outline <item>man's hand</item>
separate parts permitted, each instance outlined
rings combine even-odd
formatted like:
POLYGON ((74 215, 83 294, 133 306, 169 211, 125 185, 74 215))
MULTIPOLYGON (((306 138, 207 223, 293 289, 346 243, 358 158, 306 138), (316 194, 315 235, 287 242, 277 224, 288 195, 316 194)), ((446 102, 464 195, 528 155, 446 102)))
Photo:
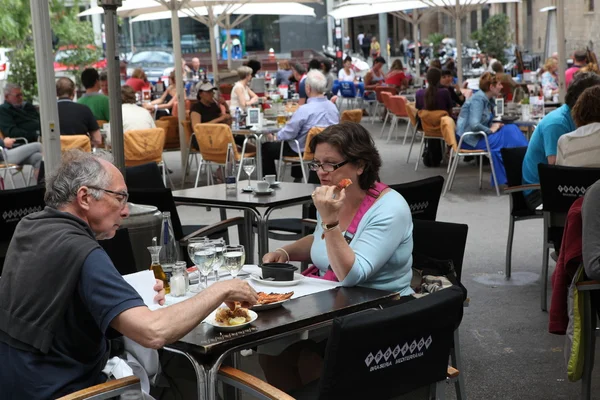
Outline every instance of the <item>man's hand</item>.
POLYGON ((9 138, 8 137, 3 139, 4 143, 4 147, 8 149, 12 148, 13 144, 15 143, 15 139, 9 138))
POLYGON ((233 310, 235 307, 235 302, 240 302, 243 307, 249 307, 255 304, 258 299, 258 295, 254 289, 245 281, 238 279, 230 279, 232 280, 221 281, 212 285, 212 287, 218 286, 218 290, 223 290, 225 295, 225 302, 229 308, 233 310))
POLYGON ((165 293, 163 281, 156 279, 155 286, 154 284, 153 290, 157 292, 156 296, 154 297, 154 301, 160 305, 164 305, 165 301, 165 293))

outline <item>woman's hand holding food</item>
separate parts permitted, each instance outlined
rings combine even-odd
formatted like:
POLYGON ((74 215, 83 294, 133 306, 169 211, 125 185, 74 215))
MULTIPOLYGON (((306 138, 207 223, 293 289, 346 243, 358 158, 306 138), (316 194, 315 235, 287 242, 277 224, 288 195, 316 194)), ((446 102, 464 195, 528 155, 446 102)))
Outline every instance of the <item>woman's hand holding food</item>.
POLYGON ((317 188, 316 188, 312 195, 313 201, 320 215, 323 222, 327 224, 332 224, 339 221, 339 213, 344 203, 346 197, 344 188, 340 190, 337 186, 322 186, 317 188))

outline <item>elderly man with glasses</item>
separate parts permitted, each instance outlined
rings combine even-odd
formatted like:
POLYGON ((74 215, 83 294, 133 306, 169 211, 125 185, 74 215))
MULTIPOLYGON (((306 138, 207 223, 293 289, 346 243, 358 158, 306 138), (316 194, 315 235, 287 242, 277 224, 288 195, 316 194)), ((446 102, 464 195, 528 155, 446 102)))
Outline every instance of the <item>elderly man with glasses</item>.
MULTIPOLYGON (((301 154, 304 150, 307 136, 310 129, 314 127, 326 127, 339 123, 339 112, 336 106, 332 102, 328 100, 324 94, 327 84, 327 80, 323 73, 318 70, 312 70, 307 74, 306 81, 306 91, 308 95, 308 100, 306 104, 299 107, 288 122, 277 134, 277 140, 284 141, 283 156, 296 156, 301 154), (294 139, 298 140, 299 148, 295 145, 290 145, 289 141, 294 139)), ((263 144, 262 160, 263 174, 267 175, 276 174, 275 161, 279 158, 281 142, 268 142, 263 144)), ((299 167, 292 167, 292 174, 295 182, 300 182, 302 178, 302 172, 299 167)))
POLYGON ((40 131, 40 117, 38 112, 32 104, 24 101, 24 96, 20 86, 13 83, 7 83, 3 90, 4 98, 4 102, 0 107, 0 130, 4 137, 17 138, 25 138, 29 142, 34 142, 38 141, 38 135, 40 131))
MULTIPOLYGON (((122 278, 96 239, 111 239, 129 213, 127 202, 128 194, 124 179, 119 170, 111 164, 110 155, 102 152, 91 154, 75 150, 66 153, 60 166, 48 177, 45 201, 47 206, 43 211, 28 215, 20 221, 9 247, 0 284, 0 356, 11 368, 0 368, 0 383, 3 399, 56 398, 105 381, 107 377, 102 374, 109 354, 108 339, 123 335, 147 348, 157 349, 176 341, 189 332, 224 301, 254 304, 258 294, 244 281, 235 279, 218 282, 192 298, 166 308, 150 311, 136 291, 122 278)), ((164 303, 162 284, 157 281, 155 302, 164 303)))

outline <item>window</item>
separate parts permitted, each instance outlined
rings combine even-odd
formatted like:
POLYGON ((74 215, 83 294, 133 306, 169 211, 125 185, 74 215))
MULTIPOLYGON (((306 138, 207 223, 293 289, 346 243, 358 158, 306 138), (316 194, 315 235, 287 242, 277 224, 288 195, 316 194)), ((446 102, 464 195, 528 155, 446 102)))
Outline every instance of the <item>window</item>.
POLYGON ((590 12, 594 12, 594 0, 586 0, 587 2, 587 11, 590 12))

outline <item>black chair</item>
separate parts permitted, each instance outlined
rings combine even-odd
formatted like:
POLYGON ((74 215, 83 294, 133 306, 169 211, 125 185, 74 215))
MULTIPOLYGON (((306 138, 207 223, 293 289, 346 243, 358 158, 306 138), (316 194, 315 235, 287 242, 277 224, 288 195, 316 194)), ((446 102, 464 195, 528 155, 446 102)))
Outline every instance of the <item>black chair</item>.
POLYGON ((522 185, 522 165, 528 147, 517 147, 515 148, 505 148, 501 149, 501 153, 506 172, 508 186, 503 192, 510 195, 509 200, 509 227, 506 252, 505 267, 505 278, 509 280, 511 276, 512 252, 514 233, 514 226, 516 222, 543 217, 541 210, 530 210, 525 199, 524 192, 526 190, 539 189, 539 184, 522 185))
POLYGON ((109 256, 115 267, 121 275, 125 275, 137 272, 135 257, 133 252, 128 229, 126 228, 117 229, 115 236, 113 238, 105 240, 100 240, 99 243, 109 256))
POLYGON ((133 203, 156 206, 162 212, 170 212, 175 239, 179 241, 182 251, 186 258, 186 261, 191 262, 188 257, 186 248, 188 240, 194 237, 207 236, 214 238, 224 238, 229 242, 228 228, 232 226, 237 226, 240 240, 240 243, 246 245, 248 242, 243 225, 244 219, 240 217, 231 218, 223 220, 216 224, 208 226, 204 225, 182 225, 172 194, 171 188, 157 188, 155 189, 128 189, 129 193, 129 200, 133 203))
MULTIPOLYGON (((444 222, 413 219, 413 259, 417 260, 417 255, 423 255, 440 260, 452 260, 457 279, 461 283, 463 262, 468 232, 468 225, 464 224, 448 223, 444 222)), ((460 350, 460 342, 458 329, 454 334, 454 344, 451 350, 451 354, 452 366, 460 371, 463 367, 462 358, 460 350)), ((455 382, 455 388, 458 400, 466 399, 466 389, 464 379, 464 374, 460 374, 455 382)), ((470 300, 466 299, 465 306, 468 306, 470 300)), ((419 268, 418 264, 412 267, 419 268)))
POLYGON ((441 175, 420 180, 401 184, 390 185, 391 188, 401 194, 407 202, 410 208, 413 219, 429 220, 434 221, 437 215, 437 211, 444 183, 444 179, 441 175))
POLYGON ((221 367, 218 378, 225 383, 249 392, 261 399, 389 399, 429 386, 435 393, 440 383, 445 383, 448 377, 448 360, 453 341, 453 334, 461 322, 463 311, 462 291, 454 286, 419 299, 383 309, 370 310, 334 319, 327 345, 322 375, 318 381, 298 391, 288 395, 254 377, 230 367, 221 367))
POLYGON ((1 274, 7 249, 17 225, 22 218, 29 214, 43 210, 45 206, 44 198, 45 192, 45 185, 34 186, 9 190, 0 190, 0 276, 1 274))
POLYGON ((576 199, 583 196, 588 188, 600 179, 600 168, 591 168, 573 167, 539 164, 538 168, 543 206, 544 228, 543 252, 541 274, 541 307, 543 311, 547 311, 547 291, 549 252, 551 248, 560 249, 566 217, 571 206, 576 199))
POLYGON ((125 175, 126 183, 129 190, 134 189, 160 189, 165 188, 162 177, 161 171, 156 162, 144 164, 138 166, 128 167, 126 168, 125 175))

